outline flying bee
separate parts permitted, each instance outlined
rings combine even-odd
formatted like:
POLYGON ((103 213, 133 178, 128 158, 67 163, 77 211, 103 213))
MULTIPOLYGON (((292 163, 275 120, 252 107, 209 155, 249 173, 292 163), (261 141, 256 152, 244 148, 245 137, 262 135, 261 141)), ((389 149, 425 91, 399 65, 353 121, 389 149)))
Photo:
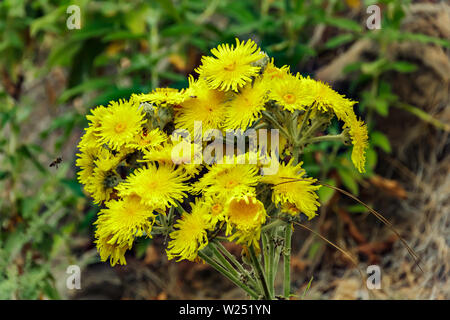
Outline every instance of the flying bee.
POLYGON ((55 160, 50 163, 49 167, 53 167, 53 166, 57 169, 58 169, 58 165, 62 162, 62 157, 57 157, 55 160))

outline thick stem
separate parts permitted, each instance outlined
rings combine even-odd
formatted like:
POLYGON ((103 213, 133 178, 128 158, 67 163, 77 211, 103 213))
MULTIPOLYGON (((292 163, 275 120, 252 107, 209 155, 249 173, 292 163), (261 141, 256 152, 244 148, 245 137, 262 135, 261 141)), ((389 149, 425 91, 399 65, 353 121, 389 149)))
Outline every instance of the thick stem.
MULTIPOLYGON (((303 118, 301 125, 298 131, 298 135, 295 137, 297 141, 298 140, 300 139, 303 132, 306 127, 308 121, 311 113, 312 111, 313 106, 311 106, 307 111, 303 118)), ((295 141, 294 142, 295 144, 295 141)))
POLYGON ((285 222, 283 220, 277 219, 272 222, 268 224, 261 228, 261 232, 264 232, 268 230, 284 224, 285 222))
POLYGON ((250 283, 255 287, 257 287, 257 284, 255 280, 250 276, 249 271, 244 268, 241 263, 239 263, 235 257, 218 241, 214 241, 214 243, 217 247, 217 249, 221 252, 238 268, 239 272, 247 277, 250 283))
POLYGON ((314 143, 326 141, 339 141, 344 142, 345 140, 345 135, 341 134, 337 134, 339 135, 325 135, 321 136, 313 137, 307 140, 306 143, 314 143))
POLYGON ((239 273, 222 254, 217 248, 215 244, 211 242, 210 247, 214 255, 219 261, 223 266, 225 268, 232 273, 235 277, 239 278, 239 273))
POLYGON ((215 269, 239 287, 249 294, 252 298, 256 299, 260 298, 259 297, 258 293, 251 289, 247 286, 241 282, 241 281, 219 264, 210 257, 204 253, 200 251, 198 253, 199 257, 209 264, 215 269))
POLYGON ((269 291, 267 283, 266 278, 262 269, 261 263, 256 255, 253 245, 248 247, 253 266, 260 281, 262 288, 264 292, 264 296, 266 300, 271 300, 272 298, 269 291))
POLYGON ((285 238, 283 251, 284 259, 284 279, 283 283, 284 293, 284 297, 289 300, 290 294, 290 270, 291 252, 291 248, 292 228, 292 224, 290 223, 286 225, 285 234, 285 238))
POLYGON ((268 238, 268 257, 267 255, 268 266, 266 271, 268 282, 268 284, 271 296, 274 297, 275 293, 274 282, 276 271, 274 268, 275 252, 273 237, 274 233, 274 229, 268 231, 266 235, 268 238))
POLYGON ((268 235, 265 233, 261 232, 261 236, 263 249, 264 265, 264 270, 266 274, 268 274, 269 262, 269 258, 268 235))
POLYGON ((271 114, 266 111, 262 111, 263 116, 278 129, 279 129, 286 139, 291 140, 290 134, 286 131, 286 130, 271 114))
MULTIPOLYGON (((278 267, 281 254, 284 244, 282 244, 278 243, 274 248, 275 249, 273 262, 272 271, 273 282, 275 281, 276 275, 278 271, 278 267)), ((274 227, 273 233, 277 238, 280 237, 280 232, 282 232, 284 228, 280 226, 279 226, 275 228, 274 227)), ((274 244, 275 246, 275 241, 274 244)))

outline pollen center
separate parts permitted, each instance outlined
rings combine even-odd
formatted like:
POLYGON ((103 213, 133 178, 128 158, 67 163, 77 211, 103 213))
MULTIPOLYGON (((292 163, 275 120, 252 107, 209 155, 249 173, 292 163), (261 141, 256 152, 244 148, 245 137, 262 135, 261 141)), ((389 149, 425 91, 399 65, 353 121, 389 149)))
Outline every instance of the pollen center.
POLYGON ((218 203, 212 206, 212 212, 213 214, 217 214, 221 212, 223 210, 223 206, 220 204, 218 203))
POLYGON ((233 180, 231 180, 226 183, 226 188, 229 188, 230 189, 236 186, 237 184, 237 182, 233 180))
POLYGON ((158 183, 157 181, 153 181, 148 183, 148 188, 151 189, 156 189, 158 187, 158 183))
POLYGON ((240 200, 233 200, 231 203, 229 213, 230 218, 234 223, 243 224, 247 224, 251 222, 257 214, 259 208, 257 204, 253 203, 247 203, 242 199, 240 200))
POLYGON ((227 71, 234 71, 236 68, 236 63, 234 60, 234 62, 229 64, 225 66, 224 65, 224 70, 227 71))
POLYGON ((296 98, 294 97, 296 96, 290 93, 288 93, 284 95, 283 98, 286 102, 290 104, 295 102, 296 98))
POLYGON ((116 124, 115 129, 116 133, 120 133, 124 131, 125 130, 127 126, 126 127, 126 123, 121 123, 123 122, 116 124))

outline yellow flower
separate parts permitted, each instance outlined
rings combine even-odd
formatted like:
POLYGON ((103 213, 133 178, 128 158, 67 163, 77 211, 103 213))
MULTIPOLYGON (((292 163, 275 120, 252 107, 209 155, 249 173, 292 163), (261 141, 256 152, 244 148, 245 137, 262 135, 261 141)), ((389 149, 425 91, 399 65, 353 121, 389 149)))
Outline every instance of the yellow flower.
POLYGON ((120 147, 133 141, 134 137, 142 131, 142 126, 145 121, 144 118, 144 114, 137 103, 132 103, 121 99, 119 102, 112 101, 108 107, 109 111, 100 121, 101 125, 98 134, 100 138, 101 142, 108 144, 111 148, 116 149, 120 148, 120 147))
POLYGON ((308 103, 305 99, 305 93, 302 89, 302 82, 299 75, 295 76, 291 75, 287 75, 281 79, 271 82, 270 94, 269 95, 270 99, 274 100, 283 107, 287 110, 292 112, 295 110, 304 110, 308 103))
POLYGON ((105 262, 110 256, 110 262, 111 266, 115 266, 117 263, 121 265, 126 265, 125 251, 132 248, 127 246, 122 246, 115 244, 110 244, 109 241, 112 236, 105 236, 107 237, 102 237, 96 240, 95 241, 101 260, 101 261, 105 262))
POLYGON ((143 161, 158 162, 166 164, 171 164, 173 163, 172 158, 172 154, 173 144, 170 142, 166 142, 160 147, 155 148, 151 148, 147 150, 144 150, 144 154, 143 161))
POLYGON ((94 169, 91 178, 86 180, 87 183, 85 188, 91 195, 96 204, 109 200, 115 186, 120 182, 120 178, 114 170, 124 157, 124 153, 119 153, 114 155, 104 148, 99 151, 96 161, 94 159, 94 169))
POLYGON ((149 163, 145 168, 136 169, 127 179, 127 180, 116 187, 120 196, 123 196, 135 194, 141 197, 141 202, 146 205, 153 208, 163 209, 171 205, 175 205, 177 201, 181 201, 187 195, 184 193, 190 189, 183 183, 186 179, 186 177, 179 168, 175 170, 173 166, 163 165, 157 166, 149 163))
POLYGON ((281 204, 283 208, 289 208, 291 209, 286 211, 291 214, 297 212, 292 210, 292 206, 296 207, 298 211, 304 213, 310 219, 314 217, 320 204, 317 200, 319 196, 314 192, 321 187, 314 185, 316 179, 304 177, 305 173, 304 169, 301 168, 302 162, 294 166, 291 161, 286 165, 281 162, 278 171, 275 175, 265 176, 261 178, 261 182, 265 183, 272 184, 272 200, 276 206, 277 205, 281 204))
POLYGON ((200 74, 200 77, 205 79, 211 88, 226 91, 232 90, 237 91, 239 87, 243 87, 247 83, 251 81, 251 77, 258 75, 260 68, 251 64, 263 58, 264 54, 261 52, 256 43, 251 40, 241 42, 236 38, 236 49, 234 45, 222 44, 210 51, 216 58, 212 57, 202 57, 202 65, 197 68, 196 72, 200 74))
POLYGON ((139 134, 135 136, 134 140, 127 145, 128 147, 138 149, 136 150, 144 151, 146 150, 160 147, 167 141, 168 137, 164 132, 157 128, 150 131, 145 130, 139 134))
POLYGON ((179 166, 187 176, 191 177, 191 178, 196 176, 196 175, 200 173, 203 167, 202 165, 193 163, 187 164, 189 163, 182 163, 184 164, 180 164, 179 166))
POLYGON ((101 148, 102 146, 102 142, 101 144, 100 139, 97 134, 98 134, 97 130, 93 127, 89 127, 84 129, 85 131, 84 135, 82 136, 80 141, 78 145, 78 148, 82 151, 87 148, 95 149, 96 148, 101 148))
POLYGON ((354 102, 346 98, 335 91, 327 84, 307 77, 308 78, 301 78, 302 88, 303 88, 305 100, 308 106, 314 104, 314 109, 322 111, 327 111, 330 109, 334 111, 338 118, 342 120, 349 111, 353 113, 353 106, 354 102))
POLYGON ((97 238, 103 238, 107 236, 111 236, 108 242, 108 244, 131 247, 135 238, 145 235, 151 237, 151 231, 154 221, 155 216, 152 209, 141 203, 140 196, 132 195, 119 200, 111 200, 106 203, 107 208, 100 211, 98 218, 96 222, 97 228, 96 232, 97 238))
POLYGON ((255 165, 234 163, 236 164, 228 164, 224 163, 222 164, 215 164, 211 166, 209 170, 198 182, 193 185, 193 192, 199 193, 202 192, 204 196, 212 196, 228 198, 232 196, 240 196, 254 191, 257 184, 260 178, 258 174, 258 167, 255 165))
POLYGON ((234 229, 235 231, 229 239, 232 241, 236 239, 236 242, 247 245, 253 244, 256 248, 259 248, 259 243, 261 227, 265 222, 267 215, 264 206, 261 201, 257 200, 254 195, 249 194, 242 197, 234 197, 229 200, 225 208, 225 215, 227 223, 226 235, 230 235, 234 229))
POLYGON ((264 71, 263 76, 264 81, 268 82, 273 81, 271 80, 278 81, 287 78, 287 77, 290 73, 289 68, 290 70, 289 66, 284 66, 280 68, 277 68, 274 64, 274 59, 272 58, 270 62, 267 65, 264 71))
POLYGON ((210 89, 203 80, 194 81, 192 77, 190 79, 190 90, 191 94, 181 105, 177 112, 175 119, 175 124, 176 128, 185 129, 189 131, 192 135, 194 128, 194 121, 201 121, 202 127, 202 133, 209 129, 220 129, 225 119, 226 107, 226 94, 223 92, 218 90, 210 89))
POLYGON ((172 141, 164 143, 162 147, 152 149, 145 151, 143 159, 146 161, 157 161, 157 162, 171 165, 172 164, 176 164, 187 176, 192 177, 198 174, 201 170, 203 166, 200 164, 194 162, 195 158, 195 145, 186 141, 187 140, 183 140, 178 142, 174 145, 172 141), (181 151, 177 154, 173 147, 178 147, 178 144, 187 144, 187 146, 190 150, 190 154, 188 153, 184 154, 184 148, 180 146, 177 150, 181 151))
POLYGON ((185 90, 179 90, 172 88, 157 88, 150 93, 146 94, 132 94, 131 100, 140 102, 138 103, 146 102, 155 104, 157 106, 178 105, 183 102, 187 95, 185 90))
POLYGON ((251 126, 261 115, 261 111, 265 109, 265 103, 267 100, 267 90, 266 83, 260 80, 256 80, 253 84, 249 84, 240 91, 229 104, 226 114, 227 118, 225 125, 225 127, 232 129, 239 129, 244 130, 251 126))
POLYGON ((338 119, 344 121, 344 127, 349 127, 353 145, 352 156, 352 161, 360 173, 365 172, 364 166, 365 164, 365 151, 368 146, 368 135, 367 128, 363 121, 358 120, 352 106, 357 102, 348 99, 334 91, 329 85, 307 78, 302 79, 305 88, 309 88, 308 90, 311 94, 309 103, 314 102, 314 109, 324 112, 332 110, 335 113, 338 119))
POLYGON ((78 181, 86 186, 88 184, 94 172, 95 166, 94 162, 97 158, 98 150, 97 148, 84 148, 81 153, 76 154, 78 157, 76 161, 76 166, 78 166, 81 170, 77 173, 78 177, 78 181))
POLYGON ((212 197, 208 197, 203 200, 207 209, 209 219, 211 220, 211 224, 215 226, 218 222, 226 220, 225 219, 225 210, 226 199, 224 198, 220 198, 213 196, 212 197))
POLYGON ((110 111, 109 109, 104 107, 105 106, 99 106, 95 108, 90 110, 91 114, 89 114, 85 117, 90 121, 89 126, 95 130, 99 129, 101 125, 101 119, 107 115, 110 111))
POLYGON ((346 127, 347 125, 350 129, 350 134, 352 141, 353 146, 351 158, 353 163, 360 173, 365 173, 365 163, 366 159, 365 154, 366 150, 368 147, 368 131, 366 126, 363 121, 359 120, 358 121, 355 115, 355 118, 349 117, 346 123, 346 127))
POLYGON ((191 213, 183 213, 182 217, 176 222, 174 226, 176 230, 170 233, 170 239, 166 252, 169 260, 174 258, 178 258, 177 262, 183 259, 194 261, 197 257, 198 251, 202 249, 208 244, 207 231, 213 227, 213 226, 207 214, 206 207, 202 202, 197 201, 196 203, 191 203, 191 213))

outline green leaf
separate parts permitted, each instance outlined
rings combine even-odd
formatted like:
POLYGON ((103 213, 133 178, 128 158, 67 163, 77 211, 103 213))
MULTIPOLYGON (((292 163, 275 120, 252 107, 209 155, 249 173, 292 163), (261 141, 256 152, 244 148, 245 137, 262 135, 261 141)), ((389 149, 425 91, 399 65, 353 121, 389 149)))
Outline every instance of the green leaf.
POLYGON ((359 188, 354 176, 351 175, 346 169, 342 168, 338 168, 337 170, 343 184, 353 195, 357 196, 359 193, 359 188))
POLYGON ((8 171, 6 171, 0 170, 0 180, 2 180, 7 178, 12 174, 8 171))
POLYGON ((385 136, 382 132, 376 131, 371 133, 370 138, 372 144, 380 148, 385 152, 387 153, 391 153, 392 151, 392 149, 389 140, 386 135, 385 136))
POLYGON ((23 157, 28 158, 37 169, 42 173, 46 173, 47 170, 42 166, 42 165, 31 152, 27 145, 23 145, 17 149, 18 154, 22 155, 23 157))
POLYGON ((66 11, 65 13, 66 8, 65 6, 61 6, 48 14, 39 18, 34 19, 30 26, 30 32, 32 37, 36 36, 37 32, 42 31, 51 31, 56 32, 58 31, 57 24, 58 20, 62 20, 61 18, 66 16, 66 11))
POLYGON ((376 99, 373 101, 375 108, 375 110, 381 115, 385 117, 388 116, 389 112, 389 102, 383 99, 376 99))
POLYGON ((351 213, 364 213, 368 211, 368 209, 362 205, 360 204, 353 204, 355 205, 351 205, 347 206, 347 211, 351 213))
POLYGON ((362 29, 361 25, 353 20, 344 18, 332 17, 326 17, 324 22, 327 24, 334 26, 338 28, 352 31, 356 32, 360 32, 363 30, 362 29))
POLYGON ((84 197, 83 191, 82 191, 80 183, 78 183, 78 181, 74 179, 61 179, 61 184, 64 185, 73 192, 76 196, 80 197, 84 197))
POLYGON ((369 148, 366 153, 366 167, 373 169, 376 167, 378 157, 376 152, 373 148, 369 148))
MULTIPOLYGON (((334 194, 335 192, 335 190, 326 186, 322 186, 317 192, 319 199, 322 204, 327 204, 334 194)), ((333 179, 326 179, 324 182, 327 184, 334 186, 336 186, 336 181, 333 179)))
POLYGON ((399 72, 406 73, 412 72, 416 70, 417 70, 417 65, 414 64, 409 62, 403 61, 395 61, 389 65, 389 68, 395 70, 399 72))
POLYGON ((338 47, 346 43, 353 41, 355 38, 355 36, 354 35, 350 33, 345 33, 347 34, 342 34, 334 37, 328 40, 325 44, 325 48, 330 49, 338 47))
POLYGON ((190 23, 182 23, 180 24, 175 24, 170 26, 166 28, 161 31, 161 36, 166 37, 171 37, 183 35, 194 35, 201 31, 201 27, 190 23))
POLYGON ((319 250, 323 245, 322 242, 313 242, 310 247, 308 253, 308 259, 311 260, 312 260, 319 250))
POLYGON ((96 78, 89 80, 87 80, 80 84, 64 91, 59 98, 59 102, 64 102, 68 100, 74 96, 79 94, 81 93, 88 92, 92 91, 96 89, 100 89, 108 86, 111 85, 112 81, 111 77, 103 77, 101 78, 96 78))
POLYGON ((382 73, 385 69, 388 62, 386 59, 382 58, 371 62, 363 63, 361 66, 361 70, 364 74, 373 75, 371 76, 376 75, 382 73))

